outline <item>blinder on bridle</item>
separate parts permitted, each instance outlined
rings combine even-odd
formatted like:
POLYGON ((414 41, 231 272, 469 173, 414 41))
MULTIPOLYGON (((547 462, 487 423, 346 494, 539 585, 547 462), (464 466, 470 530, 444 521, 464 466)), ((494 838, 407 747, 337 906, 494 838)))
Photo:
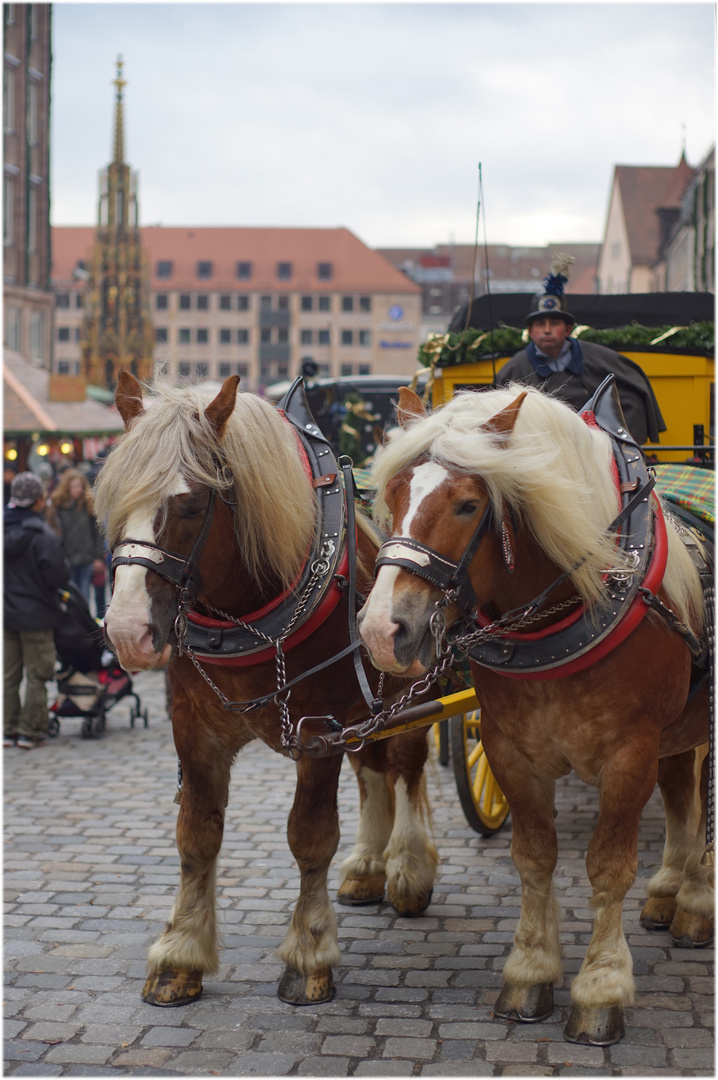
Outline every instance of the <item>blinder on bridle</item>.
POLYGON ((422 578, 442 591, 444 595, 444 606, 455 601, 465 617, 469 617, 477 605, 477 599, 468 575, 469 566, 484 536, 493 528, 494 522, 493 504, 489 501, 474 533, 459 562, 454 562, 421 542, 409 537, 393 537, 380 547, 375 563, 376 571, 382 566, 399 566, 422 578))

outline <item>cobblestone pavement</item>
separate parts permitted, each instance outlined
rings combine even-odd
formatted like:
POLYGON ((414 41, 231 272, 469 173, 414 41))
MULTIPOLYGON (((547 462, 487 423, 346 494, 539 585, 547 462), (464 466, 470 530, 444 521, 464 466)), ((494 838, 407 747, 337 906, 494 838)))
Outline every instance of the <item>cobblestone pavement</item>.
MULTIPOLYGON (((244 749, 235 766, 217 889, 224 945, 221 971, 206 983, 202 1000, 182 1009, 158 1009, 140 1001, 147 947, 160 930, 174 896, 179 871, 174 843, 176 761, 164 705, 162 675, 152 673, 136 676, 135 687, 150 710, 150 728, 129 729, 129 698, 110 711, 106 735, 98 741, 80 739, 80 720, 64 719, 59 737, 37 751, 5 750, 5 1076, 498 1076, 503 1075, 714 1076, 712 1021, 712 951, 671 949, 666 934, 642 931, 638 918, 645 882, 659 862, 664 835, 657 792, 644 813, 639 846, 639 877, 626 902, 624 922, 635 965, 638 998, 626 1017, 627 1034, 621 1044, 605 1049, 568 1044, 561 1038, 569 1003, 568 985, 588 942, 590 921, 584 854, 596 815, 596 793, 570 778, 560 783, 557 798, 560 857, 556 880, 561 906, 565 978, 550 1022, 524 1026, 491 1018, 502 969, 517 921, 519 885, 510 857, 510 824, 490 840, 479 837, 465 824, 451 768, 432 763, 430 779, 440 865, 432 904, 423 918, 402 920, 388 905, 360 909, 337 906, 343 959, 333 1003, 296 1009, 275 997, 281 966, 275 956, 297 894, 297 874, 284 835, 293 788, 293 765, 256 743, 244 749)), ((344 763, 340 792, 342 843, 332 866, 331 887, 336 891, 338 866, 353 844, 359 798, 350 765, 344 763)))

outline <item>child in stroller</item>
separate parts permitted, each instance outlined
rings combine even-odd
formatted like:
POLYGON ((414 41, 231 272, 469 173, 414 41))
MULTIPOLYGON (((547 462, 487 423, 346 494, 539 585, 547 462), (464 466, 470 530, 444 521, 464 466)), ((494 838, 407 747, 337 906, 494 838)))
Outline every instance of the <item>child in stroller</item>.
POLYGON ((49 735, 55 737, 60 731, 60 718, 71 717, 82 718, 81 734, 83 738, 100 738, 105 730, 106 712, 124 697, 130 696, 135 700, 130 710, 130 726, 134 727, 136 718, 143 718, 145 728, 148 724, 148 709, 142 710, 140 698, 134 691, 130 677, 119 665, 114 655, 104 646, 101 623, 93 618, 85 598, 76 586, 71 583, 59 593, 64 617, 55 632, 55 643, 59 669, 56 676, 58 697, 50 707, 49 735))

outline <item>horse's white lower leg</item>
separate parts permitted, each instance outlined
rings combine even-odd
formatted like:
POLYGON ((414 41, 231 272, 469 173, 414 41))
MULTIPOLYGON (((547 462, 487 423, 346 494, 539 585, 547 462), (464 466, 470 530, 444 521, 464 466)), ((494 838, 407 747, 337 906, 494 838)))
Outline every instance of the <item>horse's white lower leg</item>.
POLYGON ((355 845, 350 855, 342 862, 339 873, 340 899, 346 882, 354 897, 360 879, 373 879, 377 890, 381 881, 381 893, 383 894, 385 871, 384 851, 391 833, 393 818, 393 799, 385 774, 362 765, 356 769, 360 793, 360 813, 355 845))
POLYGON ((327 873, 318 873, 307 880, 303 879, 301 892, 288 930, 283 941, 277 951, 277 955, 293 970, 303 975, 311 974, 319 969, 335 967, 340 961, 341 956, 338 944, 335 914, 331 904, 327 887, 327 873))
POLYGON ((559 937, 559 911, 553 888, 552 873, 520 865, 521 859, 514 854, 514 861, 520 874, 522 883, 521 910, 512 948, 503 970, 504 982, 517 986, 533 986, 560 982, 562 971, 559 937))
POLYGON ((430 901, 438 862, 437 851, 427 832, 428 805, 425 790, 425 779, 423 775, 412 797, 403 776, 395 781, 395 800, 394 823, 385 853, 388 895, 392 904, 401 914, 417 914, 424 910, 430 901))
POLYGON ((594 899, 595 913, 592 937, 581 968, 571 986, 571 998, 574 1005, 584 1009, 600 1009, 616 1006, 626 1006, 632 1004, 634 997, 634 987, 632 958, 624 936, 622 924, 622 897, 604 905, 594 899))
POLYGON ((151 947, 148 954, 148 972, 158 972, 168 968, 203 971, 208 974, 216 972, 219 964, 217 947, 215 899, 216 859, 209 868, 200 873, 194 874, 183 871, 177 896, 165 928, 160 937, 151 947))

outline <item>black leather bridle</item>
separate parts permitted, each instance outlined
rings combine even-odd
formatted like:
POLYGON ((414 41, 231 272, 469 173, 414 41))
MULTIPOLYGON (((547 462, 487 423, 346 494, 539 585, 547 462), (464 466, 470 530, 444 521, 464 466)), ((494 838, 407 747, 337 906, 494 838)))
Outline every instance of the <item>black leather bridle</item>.
MULTIPOLYGON (((114 591, 114 578, 118 566, 139 566, 151 571, 175 587, 178 592, 178 619, 195 603, 202 583, 198 562, 212 526, 217 495, 216 488, 210 488, 210 494, 201 529, 188 556, 180 555, 152 542, 123 538, 114 548, 111 563, 112 587, 114 591), (129 548, 129 554, 117 554, 122 548, 129 548), (141 554, 142 550, 155 553, 154 557, 150 554, 141 554), (141 553, 135 553, 138 548, 141 553)), ((179 641, 183 627, 174 626, 179 641)))
POLYGON ((456 602, 465 617, 469 617, 477 606, 477 599, 469 578, 469 566, 484 536, 493 528, 494 520, 493 506, 490 500, 459 562, 455 562, 419 541, 409 537, 395 536, 383 544, 379 550, 375 563, 376 571, 382 566, 399 566, 424 579, 444 593, 445 603, 456 602), (391 555, 391 548, 398 549, 391 555))

